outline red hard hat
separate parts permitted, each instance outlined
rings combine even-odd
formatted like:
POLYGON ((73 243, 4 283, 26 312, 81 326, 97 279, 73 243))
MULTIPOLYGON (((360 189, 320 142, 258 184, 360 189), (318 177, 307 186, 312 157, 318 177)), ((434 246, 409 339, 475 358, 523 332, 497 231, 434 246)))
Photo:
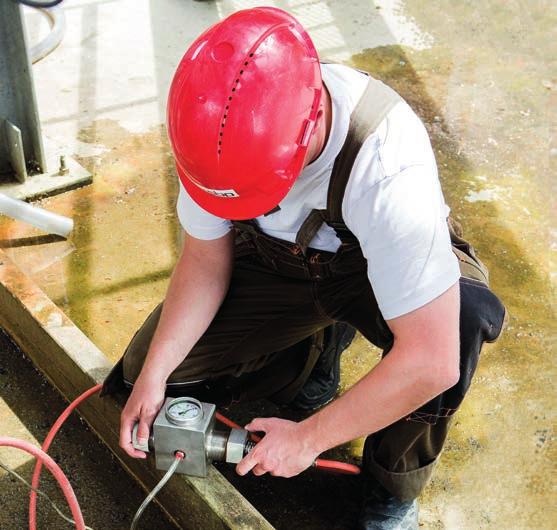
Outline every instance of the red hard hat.
POLYGON ((233 219, 253 218, 272 210, 285 196, 302 170, 306 153, 318 110, 322 87, 320 67, 316 50, 308 34, 292 16, 278 8, 260 7, 237 12, 210 28, 193 43, 180 62, 171 85, 168 102, 168 129, 180 179, 190 195, 203 209, 222 218, 233 219))

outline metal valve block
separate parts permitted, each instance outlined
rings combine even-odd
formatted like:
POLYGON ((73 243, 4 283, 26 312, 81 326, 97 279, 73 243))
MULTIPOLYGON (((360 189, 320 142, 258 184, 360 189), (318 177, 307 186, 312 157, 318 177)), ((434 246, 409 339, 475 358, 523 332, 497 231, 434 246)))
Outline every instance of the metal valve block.
POLYGON ((207 476, 208 466, 212 461, 224 461, 230 463, 237 463, 256 445, 249 440, 249 433, 245 429, 235 428, 225 432, 215 430, 215 405, 201 402, 191 397, 166 398, 154 422, 147 444, 140 444, 137 438, 138 423, 134 426, 132 440, 134 448, 146 452, 155 451, 156 469, 167 470, 174 463, 176 451, 182 451, 185 455, 176 469, 176 472, 201 477, 207 476))
POLYGON ((207 476, 207 467, 210 462, 206 449, 210 437, 214 429, 216 406, 211 404, 197 402, 201 407, 201 414, 182 425, 177 425, 173 419, 168 413, 170 403, 177 400, 168 397, 153 424, 152 432, 156 463, 156 468, 160 470, 167 470, 174 461, 176 451, 182 451, 186 456, 177 467, 177 472, 195 476, 203 477, 207 476))

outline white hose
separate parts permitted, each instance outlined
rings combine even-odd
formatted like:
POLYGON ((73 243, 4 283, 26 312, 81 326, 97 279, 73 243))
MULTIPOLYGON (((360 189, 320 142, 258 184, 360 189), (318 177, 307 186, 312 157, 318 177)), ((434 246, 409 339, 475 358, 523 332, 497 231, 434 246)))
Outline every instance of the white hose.
POLYGON ((28 223, 48 233, 66 237, 73 230, 73 219, 65 217, 31 205, 23 201, 12 198, 4 194, 0 193, 0 214, 28 223))
POLYGON ((156 495, 168 481, 174 473, 182 458, 176 457, 174 461, 160 481, 142 503, 136 513, 131 523, 130 530, 136 530, 140 518, 147 506, 153 499, 156 495))
POLYGON ((40 42, 29 49, 29 55, 33 64, 41 60, 54 50, 62 41, 65 31, 65 17, 64 12, 61 7, 57 6, 47 9, 37 9, 46 15, 50 20, 51 30, 47 37, 40 42))

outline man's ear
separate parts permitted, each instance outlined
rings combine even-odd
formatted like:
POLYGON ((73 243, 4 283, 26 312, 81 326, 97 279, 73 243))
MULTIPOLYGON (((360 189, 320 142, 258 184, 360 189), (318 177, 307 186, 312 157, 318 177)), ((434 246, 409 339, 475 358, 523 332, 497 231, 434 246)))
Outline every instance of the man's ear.
POLYGON ((315 124, 312 134, 315 134, 316 130, 320 127, 324 116, 324 112, 322 108, 321 107, 316 116, 315 124))

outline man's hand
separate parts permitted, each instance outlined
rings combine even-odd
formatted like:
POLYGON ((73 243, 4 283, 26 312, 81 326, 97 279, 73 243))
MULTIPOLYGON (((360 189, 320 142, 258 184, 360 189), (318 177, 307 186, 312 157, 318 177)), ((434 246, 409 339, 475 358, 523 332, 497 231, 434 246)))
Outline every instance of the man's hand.
POLYGON ((156 416, 163 404, 165 395, 165 382, 158 379, 149 380, 148 378, 142 378, 140 374, 135 384, 121 415, 120 432, 120 438, 119 445, 128 455, 134 458, 146 458, 146 453, 142 451, 135 449, 132 444, 132 433, 135 423, 139 422, 137 434, 137 438, 140 443, 146 443, 149 437, 150 429, 153 422, 156 416))
POLYGON ((257 444, 255 448, 238 463, 236 470, 239 475, 245 475, 251 470, 257 477, 266 473, 276 476, 288 478, 297 475, 312 465, 319 453, 309 446, 304 430, 299 423, 276 418, 257 418, 247 425, 246 429, 252 432, 257 431, 265 432, 264 438, 257 444))

